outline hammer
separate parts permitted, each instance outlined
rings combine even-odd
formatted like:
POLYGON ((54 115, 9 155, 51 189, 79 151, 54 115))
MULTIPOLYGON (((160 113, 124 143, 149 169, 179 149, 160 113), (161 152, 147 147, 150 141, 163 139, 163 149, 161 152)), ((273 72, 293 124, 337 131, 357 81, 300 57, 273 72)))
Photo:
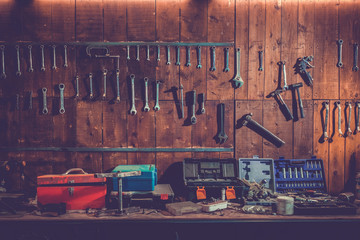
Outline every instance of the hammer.
POLYGON ((289 89, 294 90, 298 91, 297 92, 298 97, 298 101, 299 105, 301 118, 304 118, 305 117, 304 113, 302 100, 300 96, 300 93, 299 88, 302 87, 303 87, 303 83, 299 82, 301 83, 297 83, 295 84, 289 85, 289 89))
POLYGON ((293 119, 293 116, 283 99, 280 94, 286 90, 280 89, 278 89, 272 92, 267 96, 266 96, 267 98, 274 97, 277 102, 278 102, 280 109, 284 115, 287 121, 293 119))

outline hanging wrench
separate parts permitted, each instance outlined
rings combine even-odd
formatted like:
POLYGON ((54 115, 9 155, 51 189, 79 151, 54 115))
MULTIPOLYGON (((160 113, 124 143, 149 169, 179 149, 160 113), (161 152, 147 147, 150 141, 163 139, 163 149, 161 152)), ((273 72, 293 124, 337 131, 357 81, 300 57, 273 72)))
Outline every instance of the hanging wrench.
POLYGON ((201 60, 201 46, 197 46, 197 64, 196 68, 200 69, 201 67, 202 69, 201 60))
MULTIPOLYGON (((119 78, 120 70, 118 69, 116 69, 116 80, 117 94, 116 101, 119 102, 120 102, 120 91, 119 78)), ((134 76, 135 78, 135 75, 134 76)))
POLYGON ((138 45, 136 45, 136 61, 140 61, 140 46, 138 45))
POLYGON ((215 51, 215 47, 213 46, 209 49, 211 49, 211 66, 210 71, 214 71, 216 70, 215 63, 216 58, 215 51))
POLYGON ((235 77, 230 81, 232 81, 235 88, 237 88, 241 87, 244 83, 244 82, 241 77, 240 74, 240 48, 237 48, 236 51, 236 68, 235 77))
POLYGON ((341 39, 339 39, 337 43, 338 43, 338 60, 337 67, 341 67, 343 66, 342 59, 342 50, 343 40, 341 39))
POLYGON ((148 103, 148 78, 146 77, 144 78, 145 88, 145 105, 143 109, 145 112, 149 112, 150 110, 148 103))
POLYGON ((57 69, 56 62, 56 45, 52 45, 53 51, 53 64, 52 69, 55 70, 57 69))
POLYGON ((131 115, 136 115, 137 111, 136 112, 135 101, 135 91, 134 84, 135 76, 136 75, 132 74, 130 76, 131 81, 131 85, 132 99, 132 106, 130 112, 131 115))
POLYGON ((167 60, 166 65, 170 65, 171 64, 170 59, 170 46, 167 46, 167 60))
POLYGON ((177 58, 175 65, 179 66, 180 64, 180 46, 176 46, 176 60, 177 58))
POLYGON ((225 105, 226 104, 222 103, 220 105, 220 130, 217 136, 219 143, 222 144, 226 142, 228 138, 228 137, 225 132, 225 125, 224 127, 225 121, 225 105))
POLYGON ((127 51, 126 49, 127 56, 127 60, 130 60, 130 46, 126 46, 127 51))
POLYGON ((2 71, 1 78, 4 79, 6 78, 5 67, 5 55, 4 50, 5 52, 5 47, 4 45, 0 45, 1 54, 2 62, 2 71))
POLYGON ((356 126, 356 132, 359 133, 360 133, 360 127, 359 123, 360 117, 360 102, 356 102, 357 107, 357 111, 356 126))
POLYGON ((160 61, 160 45, 158 45, 157 48, 157 61, 160 61))
POLYGON ((285 67, 286 61, 280 61, 280 64, 282 64, 282 68, 283 76, 284 83, 283 90, 285 91, 289 89, 288 85, 287 84, 286 70, 285 67))
POLYGON ((329 102, 325 101, 326 102, 323 102, 324 107, 325 105, 326 112, 324 124, 323 133, 324 141, 327 141, 328 139, 327 127, 328 123, 329 107, 329 102))
POLYGON ((61 83, 59 84, 60 96, 60 107, 59 112, 60 114, 64 114, 65 113, 64 102, 64 94, 65 84, 61 83))
POLYGON ((259 66, 258 71, 263 71, 263 51, 259 51, 259 66))
POLYGON ((107 71, 108 73, 107 69, 103 69, 103 94, 102 96, 103 100, 106 100, 107 90, 107 71))
POLYGON ((352 46, 354 46, 354 55, 353 66, 352 70, 355 72, 357 72, 359 69, 358 65, 357 67, 358 63, 358 44, 356 43, 352 46))
POLYGON ((338 133, 340 137, 343 137, 343 134, 341 128, 341 103, 340 101, 336 101, 335 104, 338 109, 338 133))
POLYGON ((186 62, 185 66, 188 67, 192 66, 191 65, 190 60, 190 47, 189 45, 186 49, 186 62))
POLYGON ((196 90, 193 90, 193 95, 192 110, 192 116, 190 120, 191 120, 191 124, 194 124, 192 125, 196 124, 197 119, 196 118, 195 111, 196 113, 196 90))
POLYGON ((77 74, 75 78, 76 84, 75 82, 76 86, 76 92, 75 99, 78 99, 80 95, 79 92, 79 77, 77 74))
POLYGON ((44 45, 40 45, 41 53, 41 71, 45 71, 45 67, 44 52, 44 45))
POLYGON ((224 49, 225 53, 225 65, 224 72, 229 72, 229 48, 227 47, 224 49))
POLYGON ((150 52, 149 48, 150 48, 148 44, 146 47, 146 60, 149 61, 150 61, 150 55, 149 50, 150 52))
POLYGON ((179 89, 180 87, 181 101, 181 118, 184 118, 184 105, 183 90, 183 86, 181 83, 180 85, 179 89))
POLYGON ((346 106, 347 105, 349 110, 348 121, 347 136, 351 136, 352 135, 351 124, 351 117, 352 107, 351 102, 346 102, 346 106))
POLYGON ((17 56, 17 69, 16 76, 21 76, 20 63, 20 57, 19 46, 17 45, 14 47, 16 48, 17 56))
POLYGON ((159 111, 160 110, 159 101, 159 89, 160 81, 158 80, 156 80, 156 102, 154 108, 155 111, 159 111))
POLYGON ((94 95, 93 94, 93 74, 91 73, 89 73, 89 85, 90 91, 89 98, 92 99, 93 99, 94 95))
POLYGON ((67 45, 64 45, 64 67, 67 68, 68 67, 67 52, 67 45))
POLYGON ((32 58, 32 45, 28 45, 29 53, 29 68, 28 70, 29 72, 33 72, 34 71, 33 67, 32 58))
POLYGON ((48 114, 47 102, 47 98, 46 94, 47 92, 47 88, 43 87, 45 88, 42 88, 43 100, 43 107, 42 114, 46 115, 47 114, 48 114))

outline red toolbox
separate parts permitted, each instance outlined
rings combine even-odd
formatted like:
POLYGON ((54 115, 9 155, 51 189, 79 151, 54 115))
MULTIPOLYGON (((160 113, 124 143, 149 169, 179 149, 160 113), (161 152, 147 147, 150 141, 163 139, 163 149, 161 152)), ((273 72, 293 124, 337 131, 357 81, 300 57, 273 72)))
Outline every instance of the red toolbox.
POLYGON ((66 203, 66 210, 78 210, 90 208, 105 208, 105 198, 107 191, 106 178, 95 178, 93 174, 89 174, 85 172, 80 168, 74 168, 67 171, 66 173, 57 175, 48 175, 38 176, 37 181, 37 197, 38 205, 55 204, 66 203), (76 174, 80 172, 80 174, 76 174))

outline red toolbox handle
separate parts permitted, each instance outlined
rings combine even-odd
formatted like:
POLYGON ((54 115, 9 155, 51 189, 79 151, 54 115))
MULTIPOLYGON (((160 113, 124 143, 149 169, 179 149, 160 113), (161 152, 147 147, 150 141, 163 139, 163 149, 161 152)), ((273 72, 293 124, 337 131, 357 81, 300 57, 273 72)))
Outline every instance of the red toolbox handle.
POLYGON ((72 168, 70 169, 63 174, 61 175, 67 175, 71 173, 72 172, 80 172, 84 174, 89 174, 87 173, 81 168, 72 168))

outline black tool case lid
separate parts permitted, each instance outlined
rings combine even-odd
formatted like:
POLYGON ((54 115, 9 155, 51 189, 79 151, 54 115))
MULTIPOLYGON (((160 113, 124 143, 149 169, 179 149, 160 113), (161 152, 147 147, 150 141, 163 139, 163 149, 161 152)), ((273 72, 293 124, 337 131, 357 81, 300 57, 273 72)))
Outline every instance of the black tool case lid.
POLYGON ((237 163, 236 159, 228 158, 230 159, 205 158, 199 159, 189 158, 185 158, 183 164, 183 170, 184 182, 186 186, 231 186, 240 185, 241 183, 238 178, 237 163))

